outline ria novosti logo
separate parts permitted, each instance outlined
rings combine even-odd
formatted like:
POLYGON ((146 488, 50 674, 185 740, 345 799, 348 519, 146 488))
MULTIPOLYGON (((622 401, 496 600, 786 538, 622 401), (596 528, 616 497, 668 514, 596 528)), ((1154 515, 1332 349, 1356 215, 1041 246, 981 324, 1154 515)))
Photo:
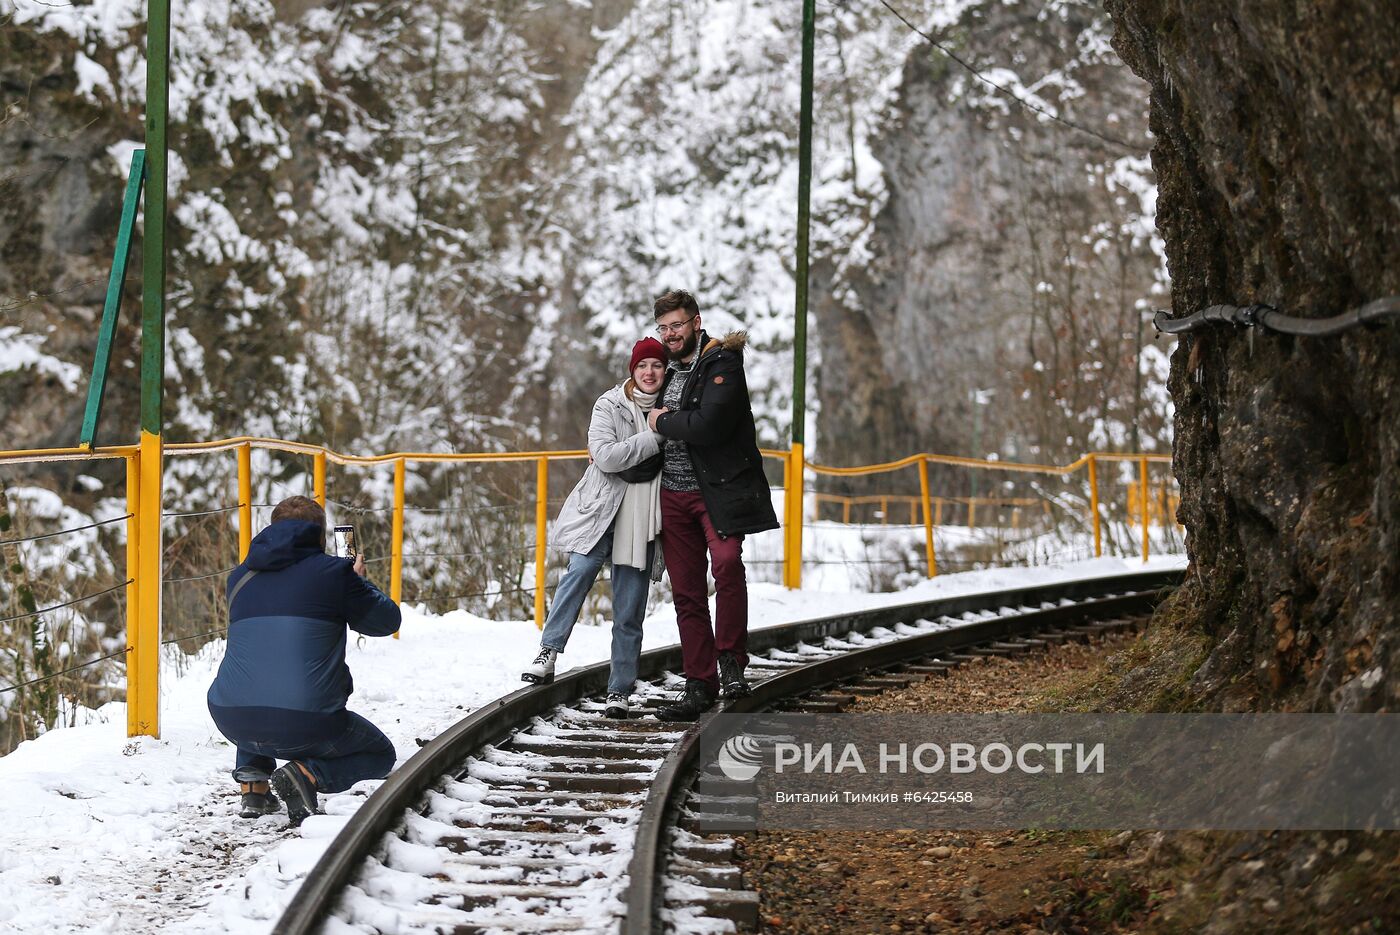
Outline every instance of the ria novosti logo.
POLYGON ((728 739, 722 746, 717 757, 718 765, 725 776, 732 780, 743 782, 751 780, 756 776, 762 765, 761 746, 755 739, 746 735, 740 734, 728 739))
MULTIPOLYGON (((795 772, 803 774, 906 774, 910 771, 925 774, 954 774, 981 773, 997 775, 1014 770, 1024 774, 1105 773, 1105 742, 1089 744, 1078 742, 1023 743, 1014 748, 1003 742, 994 742, 980 746, 969 742, 938 743, 898 744, 879 743, 877 750, 864 750, 857 744, 775 742, 773 746, 773 770, 776 775, 795 772)), ((722 773, 733 781, 750 781, 757 775, 766 760, 761 742, 749 735, 737 734, 725 741, 715 757, 722 773)))

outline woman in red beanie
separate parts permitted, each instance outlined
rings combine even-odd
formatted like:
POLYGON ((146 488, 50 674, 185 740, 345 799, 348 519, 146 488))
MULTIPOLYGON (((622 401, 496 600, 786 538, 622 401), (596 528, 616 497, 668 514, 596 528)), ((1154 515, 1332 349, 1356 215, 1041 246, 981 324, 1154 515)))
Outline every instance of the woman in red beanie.
POLYGON ((657 538, 660 528, 659 486, 662 463, 661 436, 649 429, 646 416, 655 405, 665 373, 665 349, 659 341, 649 337, 637 342, 631 353, 628 379, 599 396, 594 406, 588 434, 590 464, 564 504, 555 525, 552 545, 570 553, 568 569, 558 584, 542 634, 540 652, 522 674, 523 681, 546 685, 553 681, 557 657, 563 651, 586 596, 605 561, 611 561, 614 616, 610 673, 606 717, 626 718, 637 673, 649 584, 660 560, 657 538))

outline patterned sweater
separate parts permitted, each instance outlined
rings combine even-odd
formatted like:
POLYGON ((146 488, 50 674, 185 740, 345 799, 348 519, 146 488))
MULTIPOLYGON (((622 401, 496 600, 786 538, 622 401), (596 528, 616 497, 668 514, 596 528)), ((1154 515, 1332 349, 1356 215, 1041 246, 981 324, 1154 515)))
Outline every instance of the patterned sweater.
MULTIPOLYGON (((684 441, 666 438, 663 445, 664 461, 662 476, 662 487, 671 491, 686 492, 699 490, 699 485, 687 445, 684 441)), ((698 352, 689 362, 684 364, 672 360, 668 365, 673 372, 660 404, 673 411, 680 407, 687 377, 699 358, 698 352)))

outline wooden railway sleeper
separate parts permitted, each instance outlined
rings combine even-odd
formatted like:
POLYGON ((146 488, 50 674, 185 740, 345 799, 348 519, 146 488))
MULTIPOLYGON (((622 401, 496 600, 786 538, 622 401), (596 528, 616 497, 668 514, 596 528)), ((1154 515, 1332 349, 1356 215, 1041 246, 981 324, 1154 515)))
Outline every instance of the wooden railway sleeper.
POLYGON ((712 918, 730 920, 742 929, 754 930, 759 922, 759 893, 740 889, 717 889, 667 881, 665 903, 668 908, 694 907, 703 909, 706 915, 712 918))
POLYGON ((738 867, 694 862, 675 857, 669 864, 669 873, 676 877, 709 888, 738 890, 742 885, 742 873, 738 867))
POLYGON ((571 758, 577 756, 586 756, 601 759, 631 760, 642 759, 663 759, 669 745, 657 744, 606 743, 557 739, 517 735, 499 748, 514 753, 537 754, 554 757, 571 758))

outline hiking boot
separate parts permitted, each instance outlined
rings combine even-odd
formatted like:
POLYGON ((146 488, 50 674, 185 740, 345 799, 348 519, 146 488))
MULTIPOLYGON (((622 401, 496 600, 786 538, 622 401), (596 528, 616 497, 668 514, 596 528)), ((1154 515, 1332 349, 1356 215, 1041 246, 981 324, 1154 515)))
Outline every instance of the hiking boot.
POLYGON ((706 681, 698 679, 687 679, 685 689, 674 704, 660 706, 657 710, 658 719, 669 721, 694 721, 705 711, 712 707, 716 699, 716 692, 706 681))
POLYGON ((545 685, 553 682, 555 675, 555 667, 559 652, 549 647, 542 647, 533 661, 522 673, 522 681, 539 685, 545 685))
POLYGON ((289 818, 289 827, 296 828, 309 816, 315 814, 323 814, 319 806, 315 784, 296 762, 289 762, 273 772, 270 780, 272 788, 285 801, 289 818))
POLYGON ((606 718, 622 720, 629 717, 630 712, 628 695, 620 693, 609 693, 604 714, 606 718))
POLYGON ((251 783, 240 783, 241 801, 240 817, 250 819, 277 813, 281 807, 280 801, 271 793, 268 782, 255 782, 251 783))
POLYGON ((732 699, 748 696, 751 692, 750 687, 744 678, 743 671, 738 662, 736 655, 731 651, 724 651, 719 653, 717 662, 720 682, 719 694, 721 698, 732 699))

